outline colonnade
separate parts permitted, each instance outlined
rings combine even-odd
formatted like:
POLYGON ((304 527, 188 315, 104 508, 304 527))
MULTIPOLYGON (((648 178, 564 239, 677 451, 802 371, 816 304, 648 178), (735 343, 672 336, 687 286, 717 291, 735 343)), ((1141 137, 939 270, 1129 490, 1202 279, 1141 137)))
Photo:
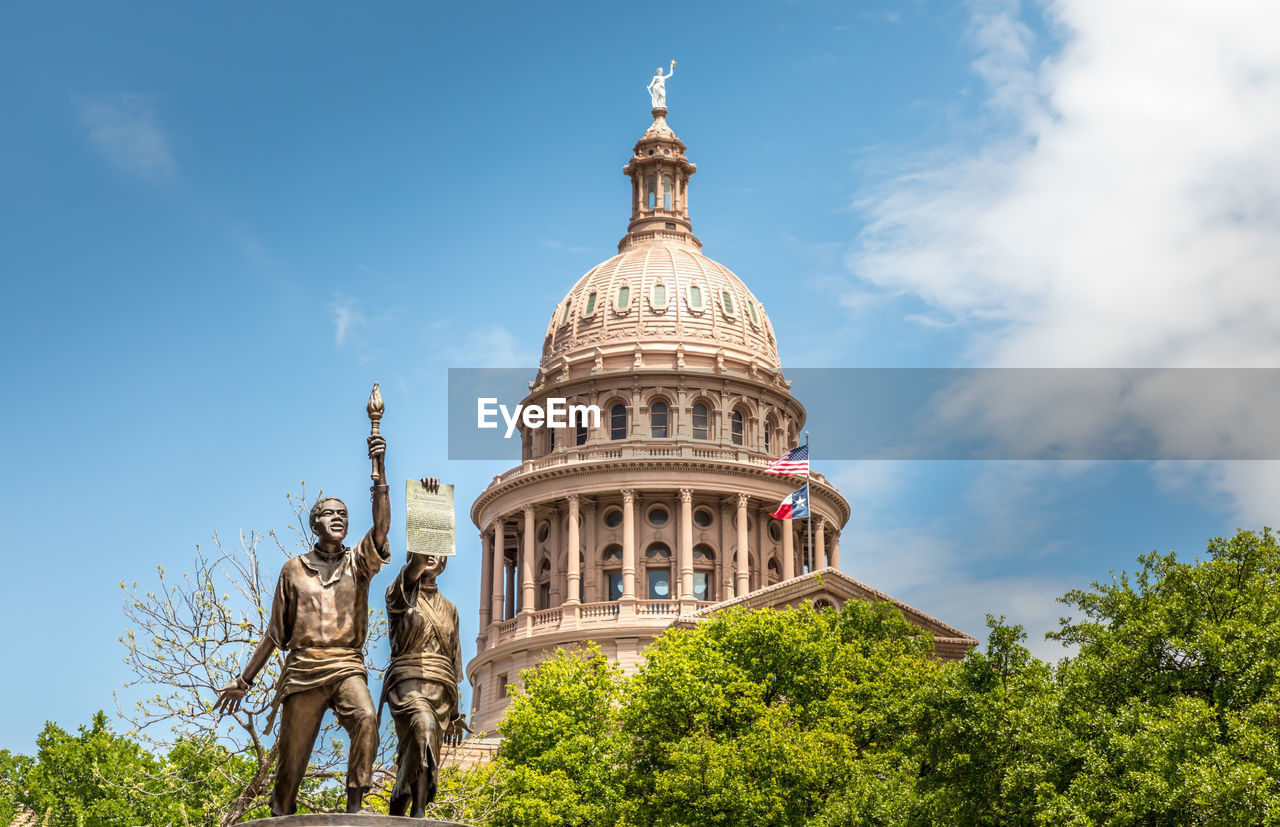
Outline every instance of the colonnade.
MULTIPOLYGON (((547 547, 549 566, 542 606, 576 612, 584 600, 593 603, 609 602, 606 566, 600 560, 605 543, 597 541, 603 527, 597 523, 598 498, 569 493, 561 498, 523 506, 519 511, 495 516, 480 534, 483 549, 480 612, 480 640, 488 639, 493 624, 533 615, 538 607, 537 546, 547 547), (546 537, 538 538, 539 518, 549 518, 546 537), (566 531, 561 532, 560 514, 567 513, 566 531), (559 570, 560 551, 565 551, 563 574, 559 570), (583 588, 590 574, 591 589, 583 588)), ((753 569, 756 589, 824 565, 839 567, 838 531, 827 532, 826 518, 817 515, 812 522, 814 561, 808 566, 804 519, 795 527, 790 519, 781 521, 781 554, 768 530, 774 505, 741 493, 716 493, 721 519, 718 540, 707 544, 715 554, 714 575, 709 595, 719 600, 751 591, 753 569), (772 572, 768 562, 777 557, 779 568, 772 572), (755 530, 749 531, 749 518, 754 516, 755 530), (801 549, 794 547, 798 533, 801 549), (733 594, 717 594, 725 588, 733 594)), ((632 614, 642 597, 637 581, 641 565, 637 516, 642 500, 657 500, 664 505, 678 503, 678 517, 673 536, 676 548, 668 599, 677 602, 681 612, 696 609, 694 543, 695 491, 680 487, 673 499, 671 489, 645 491, 629 488, 617 492, 621 502, 621 566, 608 570, 620 573, 621 595, 615 600, 622 615, 632 614)), ((619 504, 612 496, 603 508, 613 510, 619 504)))

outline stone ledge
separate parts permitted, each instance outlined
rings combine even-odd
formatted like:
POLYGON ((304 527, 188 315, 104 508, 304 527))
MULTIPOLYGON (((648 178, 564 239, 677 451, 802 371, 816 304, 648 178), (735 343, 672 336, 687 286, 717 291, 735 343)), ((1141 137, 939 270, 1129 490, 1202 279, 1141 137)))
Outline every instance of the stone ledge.
POLYGON ((429 819, 415 819, 362 812, 357 814, 334 813, 324 813, 302 814, 278 817, 242 822, 236 827, 248 827, 252 824, 256 827, 447 827, 466 826, 458 822, 429 819))

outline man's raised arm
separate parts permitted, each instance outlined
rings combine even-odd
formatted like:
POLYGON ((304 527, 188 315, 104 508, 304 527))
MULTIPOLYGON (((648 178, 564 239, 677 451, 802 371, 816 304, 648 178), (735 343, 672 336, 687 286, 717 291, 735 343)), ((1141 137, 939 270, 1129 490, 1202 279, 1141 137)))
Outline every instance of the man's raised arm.
POLYGON ((371 534, 376 548, 381 549, 385 547, 388 539, 390 524, 389 486, 386 482, 385 465, 385 454, 386 446, 385 439, 379 435, 368 437, 369 456, 376 463, 376 476, 372 490, 372 513, 373 523, 371 534))

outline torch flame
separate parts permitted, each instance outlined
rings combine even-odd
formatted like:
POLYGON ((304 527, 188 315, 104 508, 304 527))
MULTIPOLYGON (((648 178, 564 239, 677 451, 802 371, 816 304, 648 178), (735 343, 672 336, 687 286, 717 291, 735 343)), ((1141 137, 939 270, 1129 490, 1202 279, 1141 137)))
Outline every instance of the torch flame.
POLYGON ((371 420, 376 420, 380 419, 384 411, 384 403, 380 392, 378 383, 374 384, 366 409, 368 415, 371 420))

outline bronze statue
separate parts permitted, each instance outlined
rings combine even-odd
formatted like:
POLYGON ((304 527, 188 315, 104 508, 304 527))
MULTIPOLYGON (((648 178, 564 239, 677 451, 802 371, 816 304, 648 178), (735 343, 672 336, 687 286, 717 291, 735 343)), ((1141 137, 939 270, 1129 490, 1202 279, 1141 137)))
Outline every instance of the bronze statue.
POLYGON ((392 659, 384 678, 379 710, 389 704, 398 736, 397 775, 390 799, 389 815, 403 816, 412 804, 411 817, 424 818, 426 806, 434 799, 437 788, 441 745, 444 737, 466 726, 459 705, 458 685, 463 673, 457 607, 439 593, 435 581, 447 563, 447 557, 413 553, 385 594, 392 659))
POLYGON ((341 544, 348 532, 348 512, 342 501, 328 496, 317 501, 310 511, 310 525, 316 540, 311 550, 284 563, 274 594, 268 628, 241 675, 218 692, 217 708, 222 714, 235 713, 256 675, 278 647, 288 652, 273 703, 272 719, 279 711, 278 762, 270 806, 273 817, 296 813, 298 792, 326 709, 332 709, 351 740, 346 783, 348 813, 358 812, 372 781, 372 767, 378 744, 378 723, 368 686, 362 650, 367 635, 369 581, 390 558, 388 539, 390 508, 385 472, 385 441, 375 428, 383 408, 376 384, 367 410, 375 427, 368 439, 368 453, 373 463, 372 510, 373 526, 352 549, 341 544))

